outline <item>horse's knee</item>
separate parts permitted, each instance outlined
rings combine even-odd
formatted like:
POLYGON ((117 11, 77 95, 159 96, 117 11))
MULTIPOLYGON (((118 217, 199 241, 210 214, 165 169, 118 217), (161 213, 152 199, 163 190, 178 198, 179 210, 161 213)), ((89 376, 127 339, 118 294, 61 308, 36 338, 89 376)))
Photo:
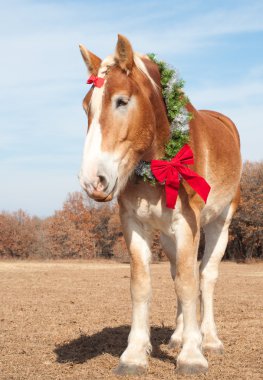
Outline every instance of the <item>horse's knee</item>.
POLYGON ((177 295, 182 302, 185 300, 190 299, 196 298, 198 293, 198 281, 197 277, 193 272, 193 267, 192 270, 182 271, 182 272, 177 270, 175 278, 175 288, 177 295))
POLYGON ((203 284, 207 283, 211 284, 215 284, 218 278, 218 268, 213 268, 209 267, 200 271, 200 286, 202 287, 203 284))

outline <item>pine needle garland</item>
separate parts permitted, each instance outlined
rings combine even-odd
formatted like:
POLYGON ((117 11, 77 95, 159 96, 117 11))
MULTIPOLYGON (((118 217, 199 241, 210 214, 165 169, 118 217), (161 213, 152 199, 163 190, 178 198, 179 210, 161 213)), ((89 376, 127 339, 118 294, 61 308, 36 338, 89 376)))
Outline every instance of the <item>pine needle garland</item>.
MULTIPOLYGON (((159 61, 153 53, 148 54, 148 56, 151 60, 157 64, 159 68, 161 78, 162 94, 166 107, 168 120, 169 120, 171 128, 171 137, 165 148, 165 156, 161 159, 170 161, 178 152, 189 140, 189 122, 191 119, 191 114, 187 111, 185 107, 188 102, 188 100, 183 91, 184 81, 178 77, 178 73, 164 61, 159 61)), ((150 162, 144 161, 140 161, 134 172, 143 178, 145 182, 150 182, 153 186, 156 182, 156 181, 151 171, 150 162)))

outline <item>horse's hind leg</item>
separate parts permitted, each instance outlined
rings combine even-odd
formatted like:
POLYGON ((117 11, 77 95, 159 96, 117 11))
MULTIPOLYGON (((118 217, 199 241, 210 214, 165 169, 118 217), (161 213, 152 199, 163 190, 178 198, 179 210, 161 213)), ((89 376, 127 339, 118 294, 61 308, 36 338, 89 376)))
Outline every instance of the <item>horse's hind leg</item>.
POLYGON ((209 351, 213 351, 219 353, 223 353, 223 345, 218 337, 214 319, 213 306, 213 297, 214 289, 218 276, 218 270, 220 262, 224 254, 228 241, 228 231, 231 220, 236 208, 236 203, 234 202, 226 207, 221 215, 214 221, 204 227, 205 239, 205 252, 200 267, 200 278, 201 300, 202 316, 201 331, 203 336, 202 349, 209 351))

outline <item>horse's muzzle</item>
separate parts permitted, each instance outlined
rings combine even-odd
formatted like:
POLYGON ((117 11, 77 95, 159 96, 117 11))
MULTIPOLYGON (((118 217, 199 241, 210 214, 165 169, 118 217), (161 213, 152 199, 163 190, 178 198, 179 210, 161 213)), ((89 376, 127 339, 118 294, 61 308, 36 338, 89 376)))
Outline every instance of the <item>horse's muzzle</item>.
POLYGON ((98 202, 104 202, 111 201, 113 198, 115 189, 117 184, 117 179, 116 181, 114 185, 115 186, 110 185, 106 177, 105 177, 100 176, 95 179, 97 180, 92 183, 88 183, 80 177, 80 183, 83 189, 91 199, 93 199, 98 202))

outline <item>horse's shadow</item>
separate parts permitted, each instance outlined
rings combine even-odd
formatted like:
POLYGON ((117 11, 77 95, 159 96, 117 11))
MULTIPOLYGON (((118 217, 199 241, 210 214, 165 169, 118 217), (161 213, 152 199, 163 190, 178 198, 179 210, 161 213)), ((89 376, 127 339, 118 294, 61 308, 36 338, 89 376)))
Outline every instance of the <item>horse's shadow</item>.
MULTIPOLYGON (((113 328, 105 328, 101 331, 90 336, 82 334, 76 339, 73 340, 68 343, 57 346, 54 351, 57 356, 57 362, 62 363, 83 363, 104 353, 108 353, 114 356, 119 357, 127 346, 127 340, 130 328, 129 326, 125 325, 113 328)), ((159 359, 163 361, 167 361, 175 363, 175 357, 168 354, 162 350, 160 346, 168 343, 169 339, 173 332, 172 328, 160 327, 151 327, 151 341, 153 348, 151 356, 159 359)))

